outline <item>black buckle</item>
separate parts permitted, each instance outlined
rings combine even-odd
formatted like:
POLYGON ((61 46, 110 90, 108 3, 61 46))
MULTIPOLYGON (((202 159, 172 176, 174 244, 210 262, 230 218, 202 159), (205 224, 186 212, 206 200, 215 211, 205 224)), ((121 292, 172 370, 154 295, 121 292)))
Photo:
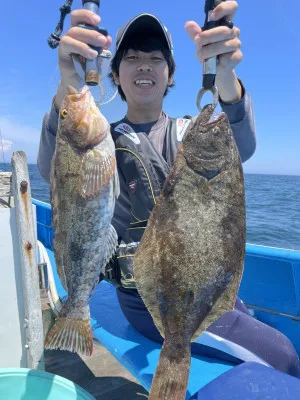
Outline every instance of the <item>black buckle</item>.
POLYGON ((115 278, 114 269, 113 267, 109 265, 109 266, 105 271, 105 279, 109 280, 113 280, 115 278))

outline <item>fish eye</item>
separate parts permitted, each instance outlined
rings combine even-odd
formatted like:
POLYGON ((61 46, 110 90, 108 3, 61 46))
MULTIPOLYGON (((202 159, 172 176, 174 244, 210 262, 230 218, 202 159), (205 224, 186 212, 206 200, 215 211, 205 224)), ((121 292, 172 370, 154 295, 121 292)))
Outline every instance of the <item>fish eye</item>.
POLYGON ((66 109, 62 109, 61 112, 62 113, 60 113, 62 118, 67 118, 65 117, 69 114, 68 113, 66 109))

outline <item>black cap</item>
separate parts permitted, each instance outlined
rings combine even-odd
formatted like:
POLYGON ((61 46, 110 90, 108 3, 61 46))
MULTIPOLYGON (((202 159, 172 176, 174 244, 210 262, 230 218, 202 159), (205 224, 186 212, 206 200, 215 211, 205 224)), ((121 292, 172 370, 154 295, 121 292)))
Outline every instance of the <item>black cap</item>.
POLYGON ((153 32, 163 37, 166 43, 168 49, 173 53, 173 45, 170 33, 167 29, 158 18, 151 14, 143 13, 138 15, 132 19, 127 23, 121 27, 117 33, 116 42, 116 51, 119 49, 126 35, 133 33, 146 32, 153 32))

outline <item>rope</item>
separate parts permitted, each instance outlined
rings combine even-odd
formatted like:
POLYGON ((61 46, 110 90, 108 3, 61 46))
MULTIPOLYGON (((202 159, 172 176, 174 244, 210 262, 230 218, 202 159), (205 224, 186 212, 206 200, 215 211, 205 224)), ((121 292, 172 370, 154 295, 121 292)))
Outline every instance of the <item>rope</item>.
POLYGON ((5 201, 4 199, 0 198, 0 208, 12 208, 9 202, 5 201))
POLYGON ((56 316, 58 315, 61 309, 62 305, 60 298, 57 292, 54 275, 53 274, 52 266, 48 255, 46 250, 43 244, 39 241, 37 241, 39 252, 40 259, 40 263, 46 263, 47 265, 47 274, 49 285, 47 289, 48 299, 52 310, 56 316))

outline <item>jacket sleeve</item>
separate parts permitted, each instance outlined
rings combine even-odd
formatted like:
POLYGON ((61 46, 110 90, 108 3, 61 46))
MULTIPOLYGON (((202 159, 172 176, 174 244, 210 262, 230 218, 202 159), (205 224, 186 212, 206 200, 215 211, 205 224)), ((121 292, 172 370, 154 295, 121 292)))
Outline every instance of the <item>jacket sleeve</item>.
POLYGON ((225 104, 219 98, 220 105, 222 109, 226 114, 230 122, 234 138, 236 142, 240 155, 242 162, 246 161, 254 154, 256 147, 256 134, 255 121, 252 101, 249 95, 246 91, 242 82, 239 80, 242 87, 243 94, 241 100, 235 103, 231 104, 225 104))
MULTIPOLYGON (((233 134, 235 140, 240 154, 241 160, 243 162, 247 161, 254 153, 256 148, 256 132, 254 114, 253 107, 251 99, 249 95, 244 88, 243 83, 239 80, 242 87, 242 98, 238 102, 230 104, 224 104, 219 97, 219 102, 222 109, 226 114, 230 123, 233 134)), ((191 128, 193 124, 196 120, 198 116, 194 116, 192 119, 191 128)))
POLYGON ((38 154, 37 159, 37 164, 40 174, 44 180, 48 183, 50 183, 50 177, 51 161, 55 150, 56 142, 56 137, 58 126, 58 114, 52 102, 52 106, 49 112, 46 113, 43 119, 40 141, 38 154))

